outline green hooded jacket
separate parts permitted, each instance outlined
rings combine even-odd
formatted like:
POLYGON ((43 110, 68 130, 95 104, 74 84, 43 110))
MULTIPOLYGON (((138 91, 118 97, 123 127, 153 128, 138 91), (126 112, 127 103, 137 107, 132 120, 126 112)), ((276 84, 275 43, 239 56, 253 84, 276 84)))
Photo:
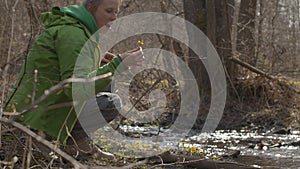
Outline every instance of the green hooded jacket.
MULTIPOLYGON (((119 57, 115 57, 111 62, 101 67, 99 66, 100 60, 100 49, 95 40, 89 40, 89 39, 98 29, 93 16, 82 6, 70 6, 62 8, 55 7, 49 12, 42 14, 42 22, 46 29, 41 33, 34 43, 21 70, 17 83, 12 92, 8 100, 6 108, 7 111, 19 112, 43 95, 46 90, 64 80, 69 78, 74 77, 74 71, 76 71, 75 77, 88 78, 98 75, 104 74, 109 72, 114 73, 121 60, 119 57), (85 50, 81 50, 88 40, 89 45, 85 50), (83 55, 84 59, 77 61, 79 54, 83 55)), ((17 118, 17 121, 33 129, 40 130, 53 137, 60 140, 60 142, 65 143, 69 133, 70 133, 77 119, 72 98, 72 83, 62 89, 50 95, 41 103, 36 107, 17 118)), ((109 79, 95 81, 94 92, 86 91, 82 91, 79 93, 92 93, 99 92, 112 81, 109 79)), ((85 100, 92 96, 85 94, 81 100, 85 100)), ((85 90, 91 90, 88 86, 85 90)), ((97 40, 100 36, 95 36, 97 40)))

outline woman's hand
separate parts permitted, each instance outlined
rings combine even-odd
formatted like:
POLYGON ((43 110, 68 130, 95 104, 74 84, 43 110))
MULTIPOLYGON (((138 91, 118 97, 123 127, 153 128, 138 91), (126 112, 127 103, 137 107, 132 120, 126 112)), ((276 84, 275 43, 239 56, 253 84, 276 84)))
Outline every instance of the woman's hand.
POLYGON ((114 54, 107 52, 106 52, 103 59, 100 61, 103 63, 108 63, 116 56, 114 54))
POLYGON ((144 55, 141 47, 138 47, 138 48, 131 50, 119 55, 122 60, 123 64, 129 67, 130 66, 141 66, 143 61, 145 60, 144 55))

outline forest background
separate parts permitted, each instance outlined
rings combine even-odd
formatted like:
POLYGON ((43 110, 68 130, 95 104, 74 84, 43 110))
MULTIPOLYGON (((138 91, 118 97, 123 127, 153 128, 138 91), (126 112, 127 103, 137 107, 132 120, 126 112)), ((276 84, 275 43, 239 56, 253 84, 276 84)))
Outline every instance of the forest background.
MULTIPOLYGON (((293 128, 300 128, 300 118, 299 92, 300 78, 300 2, 296 0, 275 0, 271 1, 263 0, 159 0, 152 1, 143 0, 124 0, 120 9, 119 17, 140 12, 160 12, 169 13, 186 19, 194 24, 205 33, 218 52, 223 63, 227 79, 228 92, 227 101, 223 117, 218 127, 220 129, 240 129, 244 127, 250 129, 260 127, 264 129, 293 128)), ((0 103, 2 112, 9 92, 16 79, 22 64, 31 45, 36 37, 43 29, 39 16, 43 12, 48 11, 54 6, 61 6, 77 4, 81 4, 82 0, 66 0, 62 1, 54 0, 0 0, 0 7, 1 16, 0 21, 0 68, 1 94, 0 103)), ((205 68, 201 62, 189 48, 172 38, 159 35, 140 35, 131 38, 121 43, 111 51, 116 53, 135 47, 138 40, 143 39, 145 48, 160 48, 174 52, 188 64, 198 82, 202 98, 201 105, 210 105, 210 85, 205 68)), ((207 113, 208 106, 199 113, 194 129, 201 129, 207 113)))

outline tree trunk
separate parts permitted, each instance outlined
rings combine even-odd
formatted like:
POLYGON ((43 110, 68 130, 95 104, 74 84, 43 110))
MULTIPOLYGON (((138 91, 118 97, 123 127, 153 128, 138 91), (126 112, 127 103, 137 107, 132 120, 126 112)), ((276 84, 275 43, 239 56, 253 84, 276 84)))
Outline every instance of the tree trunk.
MULTIPOLYGON (((185 0, 183 1, 184 3, 185 19, 189 21, 195 25, 202 31, 206 34, 207 33, 207 29, 206 6, 206 1, 204 0, 185 0)), ((209 95, 210 93, 210 83, 208 75, 204 65, 203 64, 200 58, 191 50, 189 50, 189 60, 188 58, 190 68, 193 73, 198 84, 200 95, 209 95)))
POLYGON ((257 24, 256 29, 257 34, 256 37, 257 41, 256 39, 255 56, 256 60, 257 58, 256 65, 256 66, 264 70, 266 70, 265 66, 266 60, 267 59, 264 54, 263 56, 261 53, 261 51, 263 43, 263 32, 264 14, 264 4, 263 0, 259 0, 258 5, 259 5, 258 10, 259 15, 257 17, 257 24))
POLYGON ((241 0, 239 17, 238 26, 239 24, 238 31, 238 43, 237 49, 243 58, 241 58, 250 64, 255 66, 256 62, 255 53, 255 40, 254 36, 255 26, 256 8, 257 4, 257 0, 241 0))
MULTIPOLYGON (((233 21, 234 13, 234 0, 225 0, 219 1, 221 0, 216 0, 216 8, 215 6, 216 14, 216 48, 227 70, 230 80, 234 80, 236 78, 237 74, 237 66, 228 59, 232 56, 232 43, 231 34, 233 21)), ((229 88, 229 93, 231 93, 230 90, 229 88)))

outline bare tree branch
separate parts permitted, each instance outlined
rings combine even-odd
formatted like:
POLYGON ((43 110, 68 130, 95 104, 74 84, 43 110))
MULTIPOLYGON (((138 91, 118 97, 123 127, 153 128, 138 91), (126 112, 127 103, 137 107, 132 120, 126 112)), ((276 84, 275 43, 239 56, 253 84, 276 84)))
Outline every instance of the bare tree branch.
POLYGON ((67 84, 72 83, 87 83, 94 82, 98 80, 108 78, 112 76, 112 73, 108 73, 88 79, 80 78, 72 78, 66 79, 60 82, 54 86, 53 86, 47 90, 44 91, 44 95, 43 95, 31 104, 19 112, 22 114, 37 107, 37 105, 44 101, 50 95, 65 87, 67 84))
POLYGON ((49 142, 26 127, 22 125, 21 124, 8 119, 2 117, 0 120, 1 122, 9 124, 19 129, 36 140, 37 141, 41 143, 49 148, 62 157, 68 161, 73 165, 75 169, 87 169, 87 167, 82 164, 69 155, 67 154, 63 151, 49 142))

